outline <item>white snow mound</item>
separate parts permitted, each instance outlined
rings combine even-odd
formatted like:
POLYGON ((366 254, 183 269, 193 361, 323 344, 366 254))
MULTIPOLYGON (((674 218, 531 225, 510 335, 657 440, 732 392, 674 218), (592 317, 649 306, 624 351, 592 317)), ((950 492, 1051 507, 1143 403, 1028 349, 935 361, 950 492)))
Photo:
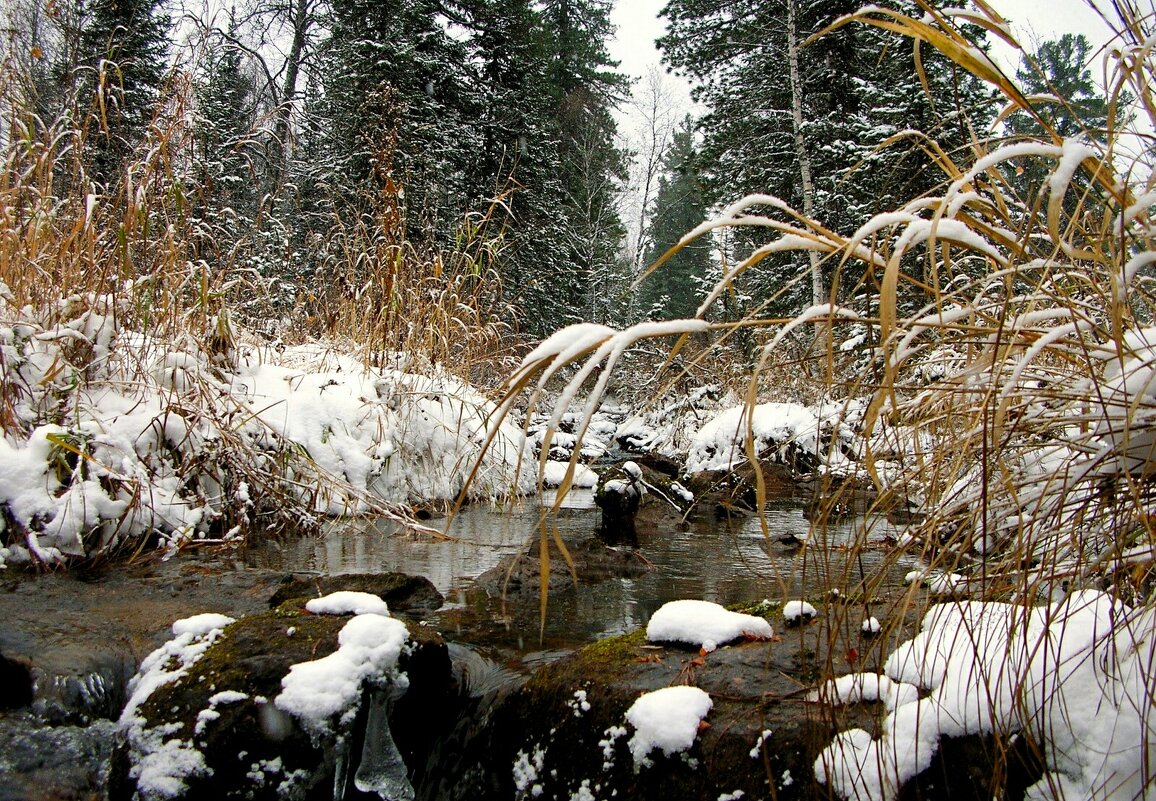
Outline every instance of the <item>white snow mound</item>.
POLYGON ((744 637, 755 639, 770 639, 774 633, 771 624, 763 618, 730 611, 715 603, 698 600, 677 600, 665 604, 653 614, 647 626, 647 639, 651 642, 678 642, 698 646, 708 652, 716 649, 719 645, 744 637))
POLYGON ((694 743, 702 721, 713 707, 713 701, 706 692, 696 687, 686 686, 675 686, 661 689, 641 695, 626 712, 626 719, 636 730, 629 743, 636 768, 651 764, 647 756, 655 749, 659 749, 667 756, 688 750, 694 743))
POLYGON ((306 604, 306 610, 314 614, 342 615, 351 614, 357 615, 370 614, 385 616, 389 615, 386 602, 378 596, 370 593, 351 591, 338 591, 319 598, 310 599, 306 604))

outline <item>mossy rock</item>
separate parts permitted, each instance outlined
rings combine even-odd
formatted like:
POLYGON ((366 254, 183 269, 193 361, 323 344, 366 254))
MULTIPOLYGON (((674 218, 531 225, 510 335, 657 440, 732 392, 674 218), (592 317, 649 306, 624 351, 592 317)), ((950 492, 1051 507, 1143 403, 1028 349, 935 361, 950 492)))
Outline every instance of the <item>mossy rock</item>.
POLYGON ((832 709, 804 703, 806 684, 795 677, 807 674, 823 635, 814 626, 779 641, 735 643, 705 655, 679 647, 648 644, 642 631, 600 641, 538 671, 492 713, 492 722, 483 747, 489 757, 489 771, 462 785, 461 799, 519 798, 513 766, 542 754, 533 786, 523 786, 521 796, 545 799, 569 799, 584 786, 597 798, 664 799, 714 799, 740 789, 749 799, 771 796, 767 782, 775 782, 774 797, 780 799, 826 797, 825 788, 813 787, 811 766, 820 749, 843 727, 867 723, 869 711, 832 709), (636 770, 628 745, 629 736, 608 737, 612 727, 627 727, 625 712, 641 693, 677 684, 694 684, 710 694, 715 704, 693 748, 685 754, 668 757, 652 752, 653 765, 636 770), (765 749, 756 748, 768 728, 773 733, 765 749))
MULTIPOLYGON (((287 601, 274 610, 245 617, 230 625, 182 677, 155 690, 136 712, 145 722, 145 729, 167 740, 183 740, 202 755, 207 772, 187 776, 181 797, 231 799, 333 799, 339 738, 347 738, 358 754, 358 726, 364 728, 365 689, 358 719, 349 729, 334 736, 310 736, 296 720, 273 705, 291 665, 319 659, 338 649, 338 635, 350 617, 311 614, 287 601), (209 700, 231 691, 238 700, 214 703, 209 700)), ((436 632, 423 625, 407 623, 411 647, 404 650, 397 667, 408 676, 409 687, 392 708, 389 727, 407 766, 423 763, 454 695, 451 669, 446 644, 436 632)), ((132 799, 138 792, 139 765, 131 764, 133 756, 128 744, 119 737, 110 773, 109 799, 132 799)))
POLYGON ((270 599, 269 606, 274 608, 289 600, 318 597, 340 591, 359 591, 377 595, 384 599, 392 613, 429 614, 441 607, 445 599, 428 578, 395 572, 379 574, 348 574, 328 576, 288 576, 270 599))
MULTIPOLYGON (((769 641, 735 643, 705 655, 683 647, 650 645, 641 631, 600 641, 536 672, 526 684, 506 696, 490 714, 489 728, 474 746, 480 767, 458 781, 455 792, 444 799, 568 799, 585 796, 583 788, 596 798, 712 801, 740 790, 743 798, 829 799, 830 789, 814 781, 813 763, 838 732, 855 727, 875 731, 883 712, 881 703, 829 706, 805 701, 808 691, 828 675, 853 671, 843 655, 850 645, 821 618, 769 641), (628 743, 633 731, 624 714, 641 693, 679 684, 695 685, 710 694, 714 704, 690 751, 669 757, 652 751, 652 765, 636 768, 628 743), (617 726, 627 733, 611 736, 617 726), (516 781, 515 764, 523 781, 516 781)), ((995 753, 981 737, 946 743, 922 781, 905 788, 903 799, 968 799, 991 796, 991 762, 980 755, 995 753), (968 756, 965 765, 953 762, 963 753, 968 756)), ((778 608, 769 613, 778 627, 782 622, 778 608)))

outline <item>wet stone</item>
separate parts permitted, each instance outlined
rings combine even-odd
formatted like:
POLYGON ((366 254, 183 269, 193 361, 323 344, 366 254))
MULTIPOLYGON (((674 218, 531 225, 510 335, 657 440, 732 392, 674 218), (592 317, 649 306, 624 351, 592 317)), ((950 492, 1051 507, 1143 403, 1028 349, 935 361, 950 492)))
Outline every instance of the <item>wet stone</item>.
POLYGON ((394 572, 377 574, 346 574, 327 576, 287 576, 269 600, 269 607, 275 607, 290 599, 318 597, 340 591, 356 591, 377 595, 383 599, 392 613, 404 613, 412 615, 431 614, 443 605, 444 598, 430 581, 423 577, 394 572))
POLYGON ((0 717, 0 801, 77 801, 102 798, 116 725, 110 721, 99 721, 89 726, 47 726, 31 712, 24 711, 0 717))
MULTIPOLYGON (((230 799, 335 798, 335 786, 344 788, 338 797, 360 797, 354 783, 369 775, 369 768, 360 771, 365 740, 393 745, 405 766, 422 764, 440 730, 455 692, 446 644, 433 630, 417 624, 408 624, 411 648, 404 650, 397 668, 407 675, 408 687, 392 686, 383 676, 364 686, 356 715, 346 726, 336 726, 332 735, 307 732, 296 719, 277 709, 273 702, 291 665, 320 659, 337 650, 339 632, 350 620, 349 616, 314 615, 288 601, 272 611, 246 616, 227 628, 182 677, 155 690, 137 710, 146 737, 158 736, 199 753, 203 768, 183 776, 184 786, 177 797, 230 799), (388 703, 387 732, 381 732, 381 703, 388 703), (387 701, 374 696, 379 692, 394 693, 387 701), (376 709, 378 714, 371 727, 370 711, 376 709)), ((125 738, 118 738, 109 781, 110 799, 132 799, 138 790, 137 778, 148 757, 133 750, 125 738)), ((380 775, 380 760, 374 769, 380 775)))

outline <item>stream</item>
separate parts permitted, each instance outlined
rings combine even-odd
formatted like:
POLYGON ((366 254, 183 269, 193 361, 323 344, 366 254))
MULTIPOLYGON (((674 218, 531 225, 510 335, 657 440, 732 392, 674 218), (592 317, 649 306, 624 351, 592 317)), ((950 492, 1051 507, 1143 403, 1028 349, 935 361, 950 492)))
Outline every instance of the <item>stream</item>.
MULTIPOLYGON (((780 544, 780 538, 805 538, 810 527, 796 498, 770 505, 765 514, 770 539, 764 535, 759 519, 683 523, 660 527, 640 549, 650 567, 640 574, 616 576, 596 583, 578 582, 551 594, 541 638, 536 588, 531 602, 505 597, 491 589, 481 591, 479 577, 526 549, 538 527, 544 498, 523 500, 506 510, 476 504, 459 512, 444 536, 406 533, 390 522, 367 520, 333 522, 321 536, 264 541, 238 550, 191 549, 167 561, 151 557, 101 570, 35 576, 10 572, 0 580, 0 764, 0 800, 103 797, 104 768, 127 681, 145 655, 168 638, 172 620, 210 610, 237 616, 261 610, 286 574, 313 575, 398 571, 428 577, 447 600, 428 620, 452 642, 455 661, 474 662, 471 672, 491 682, 516 681, 537 666, 561 657, 594 640, 643 627, 656 609, 669 600, 695 598, 726 604, 818 596, 833 584, 853 588, 863 576, 897 587, 913 560, 888 558, 886 548, 870 545, 849 561, 845 549, 869 523, 869 544, 896 533, 884 520, 854 518, 828 525, 822 542, 803 548, 780 544), (26 697, 34 684, 32 704, 26 697)), ((570 547, 588 538, 599 522, 591 491, 569 495, 554 524, 570 547)))

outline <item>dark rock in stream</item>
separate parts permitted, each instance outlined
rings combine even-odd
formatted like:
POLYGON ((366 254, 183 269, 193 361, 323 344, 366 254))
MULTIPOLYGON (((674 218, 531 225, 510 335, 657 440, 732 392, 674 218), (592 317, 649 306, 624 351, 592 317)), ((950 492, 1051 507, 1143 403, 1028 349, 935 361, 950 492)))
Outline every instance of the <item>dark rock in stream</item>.
MULTIPOLYGON (((639 552, 629 547, 615 548, 606 545, 596 537, 592 536, 578 543, 571 543, 567 546, 573 569, 551 544, 548 584, 551 596, 574 588, 574 578, 585 584, 593 584, 613 578, 636 576, 647 572, 652 568, 639 552)), ((536 616, 542 563, 539 557, 539 546, 536 542, 524 551, 502 559, 498 565, 477 577, 473 592, 495 598, 530 601, 536 616)))
MULTIPOLYGON (((166 764, 192 765, 180 778, 184 785, 174 797, 230 799, 289 799, 381 798, 377 793, 364 794, 355 788, 355 774, 362 787, 395 783, 392 798, 413 798, 412 785, 422 785, 427 756, 454 713, 451 706, 456 695, 446 643, 429 626, 407 622, 410 645, 403 649, 397 668, 407 676, 401 683, 387 677, 365 677, 356 714, 346 713, 333 731, 307 731, 297 719, 273 705, 291 665, 323 659, 337 650, 339 633, 351 619, 345 616, 309 614, 304 608, 304 598, 282 602, 275 610, 244 617, 226 627, 184 674, 157 687, 136 710, 136 728, 122 728, 110 771, 109 796, 112 801, 132 799, 153 755, 166 764)), ((415 600, 427 591, 422 582, 412 583, 415 600)), ((404 598, 396 596, 393 604, 404 607, 404 598)))
POLYGON ((373 594, 385 600, 391 612, 401 612, 413 615, 430 614, 443 605, 445 599, 428 578, 401 573, 391 572, 378 574, 344 574, 331 576, 287 577, 269 600, 269 607, 275 607, 290 599, 299 598, 318 597, 340 591, 355 591, 373 594))
POLYGON ((601 474, 594 496, 595 503, 601 510, 600 522, 597 531, 598 538, 607 545, 637 547, 639 543, 636 531, 635 519, 645 491, 642 470, 634 461, 627 461, 622 465, 608 469, 601 474))

